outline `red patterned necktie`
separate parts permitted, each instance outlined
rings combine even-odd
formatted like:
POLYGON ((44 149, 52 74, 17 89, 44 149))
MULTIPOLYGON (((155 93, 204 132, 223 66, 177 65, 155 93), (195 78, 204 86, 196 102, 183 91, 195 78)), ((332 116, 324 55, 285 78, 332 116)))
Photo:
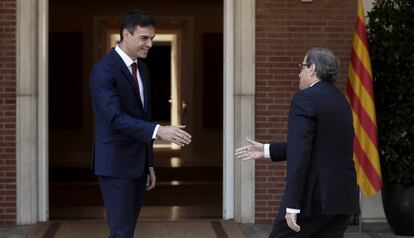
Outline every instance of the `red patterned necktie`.
POLYGON ((139 86, 137 78, 137 62, 136 64, 135 62, 131 64, 132 72, 132 83, 135 90, 139 93, 140 93, 139 88, 139 86))
POLYGON ((143 101, 142 101, 140 89, 137 77, 137 63, 133 62, 135 63, 131 64, 132 72, 132 79, 133 83, 132 81, 133 86, 137 93, 138 93, 141 105, 143 105, 143 101))

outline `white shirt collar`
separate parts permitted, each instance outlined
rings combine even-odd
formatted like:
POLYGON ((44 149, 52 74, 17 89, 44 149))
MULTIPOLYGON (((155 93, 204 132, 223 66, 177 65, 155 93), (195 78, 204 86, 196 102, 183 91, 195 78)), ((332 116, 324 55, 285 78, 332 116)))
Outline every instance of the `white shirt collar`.
POLYGON ((311 87, 315 85, 317 83, 321 81, 319 80, 316 81, 309 85, 309 87, 311 87))
POLYGON ((134 61, 120 48, 118 44, 117 44, 115 48, 115 50, 120 56, 126 65, 128 67, 130 67, 134 62, 136 63, 137 61, 136 60, 134 61))

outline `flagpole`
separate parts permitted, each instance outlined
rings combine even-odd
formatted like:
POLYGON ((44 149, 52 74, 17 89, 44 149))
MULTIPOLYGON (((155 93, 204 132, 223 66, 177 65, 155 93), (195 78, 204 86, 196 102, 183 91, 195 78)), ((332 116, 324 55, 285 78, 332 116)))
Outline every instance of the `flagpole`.
MULTIPOLYGON (((358 237, 361 238, 362 238, 362 218, 361 220, 362 213, 362 209, 358 219, 358 235, 359 233, 358 237)), ((359 200, 360 210, 362 207, 362 195, 360 189, 359 191, 359 200)))

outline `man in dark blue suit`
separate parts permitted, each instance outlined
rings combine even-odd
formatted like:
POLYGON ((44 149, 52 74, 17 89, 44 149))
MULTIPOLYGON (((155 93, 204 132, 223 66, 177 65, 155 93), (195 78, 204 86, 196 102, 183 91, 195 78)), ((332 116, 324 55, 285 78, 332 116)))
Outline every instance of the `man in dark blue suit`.
POLYGON ((288 121, 288 134, 287 143, 262 144, 248 139, 249 145, 236 150, 236 157, 243 160, 263 158, 269 158, 273 161, 287 160, 287 175, 285 192, 270 237, 275 238, 294 237, 337 238, 343 237, 351 215, 360 214, 359 199, 353 156, 353 141, 354 133, 351 109, 343 95, 334 85, 339 73, 339 63, 331 51, 323 48, 314 48, 309 50, 299 67, 300 89, 292 98, 288 121))
POLYGON ((149 50, 152 46, 155 33, 155 21, 151 15, 142 11, 136 10, 128 13, 120 23, 120 43, 94 65, 91 74, 90 85, 96 122, 96 132, 93 153, 93 170, 98 177, 107 215, 111 238, 132 238, 141 207, 145 191, 154 188, 156 179, 154 167, 152 144, 154 139, 158 138, 181 146, 188 145, 191 141, 191 136, 182 129, 186 126, 161 126, 151 121, 150 92, 150 83, 148 67, 139 59, 146 58, 149 50))

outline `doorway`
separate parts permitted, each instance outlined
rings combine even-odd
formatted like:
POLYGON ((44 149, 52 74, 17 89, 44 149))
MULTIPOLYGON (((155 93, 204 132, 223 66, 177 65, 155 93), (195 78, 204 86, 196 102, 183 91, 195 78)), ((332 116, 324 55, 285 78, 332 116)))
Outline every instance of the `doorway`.
MULTIPOLYGON (((222 153, 222 86, 223 82, 222 63, 222 1, 202 1, 195 3, 178 0, 163 4, 145 3, 142 8, 153 13, 157 20, 156 34, 160 36, 150 53, 155 52, 156 72, 161 70, 159 59, 166 55, 170 55, 170 69, 163 70, 163 74, 170 71, 169 80, 162 80, 169 76, 161 75, 160 85, 153 87, 152 95, 157 95, 153 101, 153 108, 164 108, 159 115, 153 115, 160 124, 186 124, 188 130, 193 136, 193 145, 182 149, 165 143, 155 143, 154 153, 159 183, 156 189, 147 193, 142 216, 152 218, 164 218, 169 219, 215 217, 220 218, 222 214, 222 153), (218 15, 218 19, 204 18, 212 15, 218 15), (164 82, 170 85, 169 90, 164 82), (218 61, 216 65, 210 63, 218 61)), ((89 167, 93 134, 93 119, 88 84, 90 68, 97 59, 107 52, 108 42, 102 34, 112 33, 117 20, 129 9, 135 8, 132 3, 122 1, 126 6, 114 8, 110 1, 69 1, 49 0, 50 32, 49 38, 50 66, 49 92, 50 112, 49 154, 50 192, 50 218, 95 218, 104 216, 99 188, 95 177, 89 173, 89 167), (63 71, 53 62, 59 62, 63 54, 67 61, 64 65, 70 65, 76 75, 68 75, 66 79, 59 78, 63 71), (66 86, 66 94, 59 93, 59 87, 66 86), (73 109, 73 113, 69 115, 65 105, 73 109)), ((113 43, 108 44, 113 48, 113 43)))

